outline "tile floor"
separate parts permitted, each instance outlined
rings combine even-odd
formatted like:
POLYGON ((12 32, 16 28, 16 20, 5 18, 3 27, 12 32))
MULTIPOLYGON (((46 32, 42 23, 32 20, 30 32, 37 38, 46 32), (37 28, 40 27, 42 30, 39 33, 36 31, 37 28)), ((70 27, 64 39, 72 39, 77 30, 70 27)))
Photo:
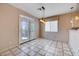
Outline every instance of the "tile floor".
POLYGON ((1 53, 0 55, 3 56, 72 56, 72 54, 69 48, 67 43, 59 42, 60 41, 55 41, 43 39, 37 39, 32 41, 31 41, 23 44, 18 47, 16 47, 7 51, 1 53))

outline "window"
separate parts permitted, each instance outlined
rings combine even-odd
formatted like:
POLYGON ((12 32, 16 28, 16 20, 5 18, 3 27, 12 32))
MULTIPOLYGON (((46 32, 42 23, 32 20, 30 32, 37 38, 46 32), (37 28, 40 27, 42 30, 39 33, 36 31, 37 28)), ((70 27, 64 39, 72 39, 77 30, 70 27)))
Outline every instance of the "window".
POLYGON ((35 32, 35 24, 33 23, 31 23, 31 32, 35 32))
POLYGON ((45 32, 58 32, 58 21, 56 20, 54 21, 48 21, 45 25, 45 32))

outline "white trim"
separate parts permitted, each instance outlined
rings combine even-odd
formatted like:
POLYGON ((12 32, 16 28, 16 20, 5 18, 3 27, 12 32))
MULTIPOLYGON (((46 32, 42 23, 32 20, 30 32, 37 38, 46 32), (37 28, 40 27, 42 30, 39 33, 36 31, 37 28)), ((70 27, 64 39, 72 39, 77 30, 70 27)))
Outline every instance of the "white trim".
POLYGON ((32 20, 32 18, 27 16, 21 15, 19 15, 19 17, 28 18, 26 19, 32 20))

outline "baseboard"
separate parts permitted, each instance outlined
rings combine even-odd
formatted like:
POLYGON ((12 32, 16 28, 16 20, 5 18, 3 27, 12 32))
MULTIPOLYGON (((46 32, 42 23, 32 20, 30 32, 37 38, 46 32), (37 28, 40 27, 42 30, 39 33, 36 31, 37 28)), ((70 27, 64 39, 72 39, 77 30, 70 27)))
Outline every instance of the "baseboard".
MULTIPOLYGON (((13 46, 12 46, 2 49, 0 49, 0 53, 2 53, 9 50, 14 48, 20 45, 18 44, 13 46)), ((23 44, 34 40, 37 39, 37 38, 33 39, 32 39, 26 42, 20 44, 23 44)))
POLYGON ((28 41, 24 42, 19 45, 22 45, 23 44, 34 40, 37 39, 37 38, 33 39, 32 39, 28 41))
POLYGON ((17 43, 17 45, 5 48, 0 50, 0 53, 2 53, 9 50, 14 48, 20 45, 18 45, 17 43))

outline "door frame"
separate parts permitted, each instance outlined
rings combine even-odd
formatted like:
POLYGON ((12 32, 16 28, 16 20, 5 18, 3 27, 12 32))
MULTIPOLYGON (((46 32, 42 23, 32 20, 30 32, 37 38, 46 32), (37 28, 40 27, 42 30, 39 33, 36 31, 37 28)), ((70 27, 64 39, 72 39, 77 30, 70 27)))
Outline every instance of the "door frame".
MULTIPOLYGON (((29 25, 29 35, 28 40, 29 38, 28 42, 30 39, 30 22, 31 18, 28 17, 23 15, 19 15, 19 44, 21 44, 21 32, 20 27, 21 29, 20 23, 21 21, 21 17, 26 18, 28 20, 29 24, 28 27, 29 25)), ((26 40, 26 42, 27 42, 27 41, 26 40)))

